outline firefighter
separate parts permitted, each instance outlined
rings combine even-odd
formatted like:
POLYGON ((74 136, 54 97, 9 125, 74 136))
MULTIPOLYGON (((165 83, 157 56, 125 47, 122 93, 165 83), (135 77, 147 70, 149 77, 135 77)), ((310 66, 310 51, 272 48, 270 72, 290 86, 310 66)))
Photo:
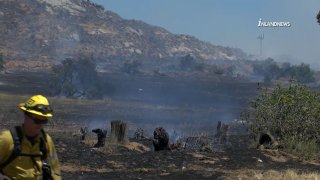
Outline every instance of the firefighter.
POLYGON ((48 179, 59 180, 61 179, 60 172, 60 168, 58 159, 54 144, 50 136, 43 130, 43 126, 47 123, 52 116, 52 110, 46 97, 40 95, 36 95, 31 97, 24 103, 19 104, 19 107, 24 114, 24 121, 22 125, 11 129, 0 132, 0 178, 7 177, 11 179, 48 179))
POLYGON ((169 150, 169 145, 168 147, 169 140, 169 136, 165 129, 161 127, 159 127, 154 130, 154 137, 153 142, 154 150, 156 151, 165 150, 169 150))

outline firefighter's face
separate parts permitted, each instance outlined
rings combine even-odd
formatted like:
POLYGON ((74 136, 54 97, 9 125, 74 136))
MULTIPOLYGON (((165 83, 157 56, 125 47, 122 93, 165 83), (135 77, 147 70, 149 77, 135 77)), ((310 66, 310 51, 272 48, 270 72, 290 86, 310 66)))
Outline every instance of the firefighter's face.
POLYGON ((43 125, 48 123, 48 119, 45 117, 34 114, 30 114, 29 116, 33 121, 33 123, 39 125, 43 125))
POLYGON ((38 135, 43 127, 43 125, 47 123, 48 121, 48 119, 44 117, 38 115, 32 114, 25 114, 25 118, 24 125, 27 135, 31 136, 35 136, 38 135))

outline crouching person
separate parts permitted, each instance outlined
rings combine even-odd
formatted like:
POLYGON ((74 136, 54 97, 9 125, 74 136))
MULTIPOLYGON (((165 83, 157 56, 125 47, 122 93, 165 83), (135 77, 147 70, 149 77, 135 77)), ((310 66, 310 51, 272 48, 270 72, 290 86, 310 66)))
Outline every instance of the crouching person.
POLYGON ((161 127, 159 127, 154 130, 154 137, 153 142, 154 150, 156 151, 165 150, 169 150, 168 144, 169 142, 169 136, 165 129, 161 127))
POLYGON ((36 180, 40 179, 47 180, 61 180, 59 163, 54 144, 50 136, 44 132, 43 127, 48 121, 48 118, 52 117, 52 110, 47 99, 41 95, 32 96, 32 97, 24 103, 20 104, 19 107, 24 113, 24 121, 22 125, 11 129, 0 132, 0 170, 2 178, 7 177, 7 179, 32 179, 36 180))

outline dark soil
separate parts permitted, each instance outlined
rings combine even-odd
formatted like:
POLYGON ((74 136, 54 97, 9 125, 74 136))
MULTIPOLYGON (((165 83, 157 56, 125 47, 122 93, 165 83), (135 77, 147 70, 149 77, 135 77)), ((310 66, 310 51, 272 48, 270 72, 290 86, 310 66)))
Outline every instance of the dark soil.
POLYGON ((154 152, 152 149, 152 141, 147 139, 141 140, 130 139, 130 142, 136 144, 149 148, 149 150, 135 149, 131 149, 127 146, 117 145, 107 143, 106 147, 98 148, 92 148, 95 140, 89 139, 84 143, 80 143, 77 137, 73 137, 65 133, 59 133, 51 132, 55 141, 62 168, 62 175, 64 179, 234 179, 242 175, 245 177, 252 177, 255 172, 262 172, 271 170, 282 171, 289 169, 294 169, 299 172, 314 172, 319 170, 319 164, 303 162, 303 161, 277 150, 267 150, 261 151, 247 148, 247 140, 242 137, 234 136, 230 138, 233 146, 218 152, 185 149, 179 149, 154 152))

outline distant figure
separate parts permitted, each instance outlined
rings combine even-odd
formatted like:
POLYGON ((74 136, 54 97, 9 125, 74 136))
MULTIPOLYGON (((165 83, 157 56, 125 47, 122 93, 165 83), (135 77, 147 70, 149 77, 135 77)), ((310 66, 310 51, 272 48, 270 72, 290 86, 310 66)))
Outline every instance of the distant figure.
POLYGON ((80 135, 80 140, 81 142, 84 141, 86 136, 88 132, 88 128, 86 127, 81 127, 80 131, 81 137, 80 135))
POLYGON ((102 147, 106 144, 105 143, 107 132, 107 130, 103 130, 99 128, 95 129, 94 129, 91 131, 97 134, 97 136, 98 140, 96 144, 95 143, 94 147, 102 147))
POLYGON ((134 134, 134 138, 136 139, 140 139, 138 140, 145 138, 144 135, 144 130, 141 128, 137 128, 137 129, 134 134))
POLYGON ((161 127, 159 127, 154 130, 154 137, 153 142, 154 150, 156 151, 165 150, 169 150, 168 144, 169 142, 169 136, 165 129, 161 127))

